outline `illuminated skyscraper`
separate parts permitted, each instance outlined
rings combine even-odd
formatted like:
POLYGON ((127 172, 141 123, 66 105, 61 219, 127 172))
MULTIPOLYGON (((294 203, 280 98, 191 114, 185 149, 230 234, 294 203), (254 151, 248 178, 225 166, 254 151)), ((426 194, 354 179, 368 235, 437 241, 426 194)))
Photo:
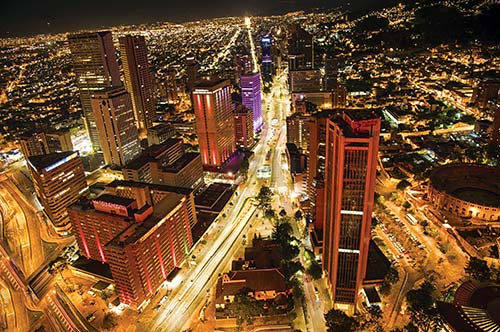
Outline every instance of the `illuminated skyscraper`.
POLYGON ((138 128, 142 131, 151 127, 155 118, 156 112, 155 105, 154 78, 149 66, 145 38, 142 36, 134 36, 128 35, 119 39, 126 89, 130 93, 135 117, 137 121, 138 128))
POLYGON ((55 153, 44 155, 32 156, 27 159, 28 167, 32 176, 35 191, 45 211, 56 227, 61 231, 67 230, 69 219, 67 211, 67 207, 76 202, 82 194, 86 193, 88 189, 85 177, 83 165, 77 152, 67 152, 55 153))
POLYGON ((327 121, 325 199, 323 245, 323 268, 327 275, 327 279, 330 286, 333 300, 338 307, 344 305, 356 307, 359 295, 366 273, 370 235, 370 229, 373 207, 380 128, 380 119, 368 110, 344 111, 341 117, 327 121))
POLYGON ((91 101, 95 120, 98 131, 100 143, 106 164, 114 166, 122 166, 139 155, 141 151, 138 136, 138 132, 131 102, 130 95, 122 86, 115 88, 110 88, 94 94, 91 101))
POLYGON ((201 81, 195 85, 192 94, 196 123, 196 129, 203 166, 209 168, 220 168, 231 156, 235 151, 235 138, 234 121, 229 84, 229 80, 225 79, 214 79, 201 81))
POLYGON ((107 185, 103 194, 91 201, 80 201, 69 208, 71 222, 81 253, 88 258, 108 262, 121 302, 136 308, 153 295, 174 269, 180 267, 185 260, 193 244, 191 229, 196 222, 193 194, 191 190, 166 186, 124 181, 115 181, 107 185))
POLYGON ((253 115, 254 127, 254 131, 260 131, 263 125, 262 112, 261 89, 260 76, 259 72, 246 75, 242 75, 240 79, 240 83, 242 99, 242 104, 246 107, 252 111, 253 115))
POLYGON ((111 32, 107 31, 102 32, 75 34, 69 36, 68 38, 73 64, 74 71, 77 77, 77 85, 79 89, 85 124, 87 130, 94 150, 100 150, 99 138, 91 104, 91 95, 107 87, 116 86, 121 85, 119 68, 116 57, 116 50, 113 44, 111 32))

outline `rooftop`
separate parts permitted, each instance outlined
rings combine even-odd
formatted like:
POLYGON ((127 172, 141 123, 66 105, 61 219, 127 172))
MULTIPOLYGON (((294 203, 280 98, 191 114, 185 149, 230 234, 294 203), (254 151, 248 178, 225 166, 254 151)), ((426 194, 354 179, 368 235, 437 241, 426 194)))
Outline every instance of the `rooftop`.
POLYGON ((185 197, 183 194, 171 193, 155 205, 153 214, 141 223, 133 223, 114 238, 105 246, 107 246, 123 248, 138 241, 140 239, 159 223, 167 215, 179 205, 185 197))
POLYGON ((194 85, 194 89, 213 89, 217 87, 219 86, 217 85, 228 85, 229 87, 229 80, 225 78, 215 77, 214 78, 206 79, 199 81, 194 85))
POLYGON ((163 168, 162 170, 166 172, 176 173, 178 172, 195 159, 201 155, 198 153, 192 152, 188 152, 171 164, 168 165, 164 167, 163 168))
POLYGON ((362 121, 376 119, 378 118, 375 113, 370 110, 364 109, 354 110, 350 109, 346 109, 345 111, 344 109, 344 114, 348 116, 351 120, 358 121, 362 121))
POLYGON ((133 199, 118 196, 109 194, 103 194, 101 195, 94 200, 103 202, 110 203, 122 206, 127 207, 132 204, 135 200, 133 199))
POLYGON ((43 155, 32 156, 28 157, 28 163, 40 173, 43 169, 47 172, 56 167, 61 165, 66 162, 78 156, 78 152, 68 151, 66 152, 62 152, 54 153, 43 155))
POLYGON ((106 187, 113 188, 120 187, 143 188, 149 187, 150 189, 154 191, 158 190, 159 191, 176 193, 184 195, 188 195, 192 193, 192 189, 186 188, 176 187, 158 184, 155 184, 139 182, 120 180, 116 180, 106 185, 106 187))

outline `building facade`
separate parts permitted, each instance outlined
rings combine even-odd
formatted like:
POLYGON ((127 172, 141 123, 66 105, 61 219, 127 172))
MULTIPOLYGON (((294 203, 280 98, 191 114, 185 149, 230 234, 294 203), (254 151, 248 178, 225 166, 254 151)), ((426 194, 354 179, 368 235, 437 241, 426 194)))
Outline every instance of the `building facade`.
POLYGON ((125 86, 131 97, 134 112, 138 127, 140 131, 146 130, 152 126, 155 119, 156 113, 155 104, 154 77, 149 66, 146 43, 144 36, 134 36, 128 35, 119 39, 121 57, 122 57, 123 70, 125 82, 125 86))
POLYGON ((194 88, 192 94, 196 123, 196 129, 203 166, 212 169, 220 169, 228 159, 232 156, 236 149, 234 129, 234 121, 229 84, 229 80, 222 79, 200 81, 194 88))
POLYGON ((332 91, 332 108, 334 109, 338 109, 345 108, 347 105, 347 88, 343 85, 340 83, 336 83, 333 88, 332 91))
POLYGON ((332 120, 328 119, 326 137, 326 163, 324 229, 323 236, 323 268, 327 276, 333 300, 338 308, 355 309, 366 272, 370 234, 370 228, 373 208, 380 129, 381 120, 368 110, 349 110, 332 120))
POLYGON ((92 95, 91 103, 94 113, 94 117, 104 158, 106 164, 114 166, 123 166, 128 162, 137 157, 141 151, 138 136, 138 131, 131 102, 130 95, 122 86, 115 88, 110 88, 96 93, 92 95))
POLYGON ((234 110, 235 132, 235 138, 237 146, 245 149, 249 149, 253 145, 254 141, 253 112, 241 104, 234 110))
POLYGON ((138 308, 155 293, 171 272, 184 262, 193 244, 191 229, 196 222, 193 199, 191 190, 164 186, 159 186, 123 181, 116 181, 106 186, 105 193, 93 200, 73 205, 70 209, 71 220, 82 254, 109 264, 114 281, 122 303, 138 308))
POLYGON ((74 203, 83 195, 88 191, 83 165, 78 152, 67 152, 55 153, 28 157, 27 161, 28 167, 32 176, 35 191, 46 213, 52 221, 58 230, 65 231, 68 229, 69 218, 67 210, 67 207, 74 203))
POLYGON ((253 123, 254 131, 260 131, 263 125, 261 92, 260 73, 257 72, 241 76, 240 81, 241 90, 242 98, 242 104, 247 108, 251 110, 253 114, 253 123))
POLYGON ((161 123, 159 124, 154 126, 150 128, 149 129, 147 134, 148 144, 150 146, 156 144, 161 144, 170 138, 174 136, 175 132, 175 130, 172 124, 170 123, 161 123))
POLYGON ((309 148, 309 122, 310 116, 305 114, 300 113, 296 113, 286 118, 286 125, 287 143, 294 144, 297 148, 301 149, 304 153, 308 154, 309 148))
POLYGON ((51 153, 73 151, 73 147, 69 130, 57 130, 59 131, 41 132, 35 132, 29 135, 19 138, 19 147, 25 158, 32 156, 47 154, 51 153))
POLYGON ((94 150, 100 150, 100 143, 91 103, 91 96, 96 92, 108 87, 121 85, 120 77, 120 73, 116 57, 116 50, 113 44, 112 35, 110 31, 101 31, 103 32, 89 33, 73 34, 68 37, 74 71, 77 77, 77 85, 79 89, 81 103, 83 111, 85 124, 87 130, 94 150))

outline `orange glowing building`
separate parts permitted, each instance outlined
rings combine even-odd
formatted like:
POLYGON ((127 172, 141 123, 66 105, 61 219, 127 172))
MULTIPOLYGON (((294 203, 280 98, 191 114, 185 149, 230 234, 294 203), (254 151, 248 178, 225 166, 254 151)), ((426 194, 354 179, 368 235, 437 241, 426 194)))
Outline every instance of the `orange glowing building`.
POLYGON ((192 191, 188 189, 126 181, 114 181, 106 186, 104 194, 91 201, 83 201, 71 206, 69 212, 72 225, 81 253, 88 258, 108 263, 120 298, 121 302, 136 308, 141 306, 161 285, 172 271, 184 262, 193 244, 191 230, 196 221, 192 191))
POLYGON ((327 120, 326 143, 325 202, 323 230, 323 268, 326 274, 334 302, 337 307, 343 309, 355 309, 366 273, 370 235, 370 231, 376 179, 376 171, 381 120, 369 110, 347 110, 335 118, 327 120))
POLYGON ((234 118, 232 110, 231 97, 229 80, 225 79, 201 80, 193 89, 192 96, 196 121, 196 129, 202 161, 204 168, 213 169, 220 169, 236 150, 235 137, 234 118))

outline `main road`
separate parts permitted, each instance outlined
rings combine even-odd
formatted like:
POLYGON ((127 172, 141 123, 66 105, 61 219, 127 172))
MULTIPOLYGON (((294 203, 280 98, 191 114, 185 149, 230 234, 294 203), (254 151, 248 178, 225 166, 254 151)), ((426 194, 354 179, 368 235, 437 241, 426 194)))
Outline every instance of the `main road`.
MULTIPOLYGON (((202 248, 194 248, 193 252, 200 250, 198 255, 199 261, 196 266, 189 269, 181 275, 183 281, 169 297, 168 303, 160 309, 157 315, 152 319, 148 330, 159 331, 180 331, 187 326, 196 309, 202 302, 206 301, 209 291, 213 289, 218 277, 229 265, 232 258, 241 246, 245 232, 251 225, 256 208, 253 199, 257 194, 260 188, 257 179, 257 169, 264 164, 267 151, 267 142, 272 140, 273 132, 267 123, 262 131, 260 140, 254 150, 255 154, 249 168, 247 181, 239 186, 237 190, 237 200, 227 213, 227 217, 217 222, 218 233, 202 248)), ((264 100, 264 110, 268 110, 266 103, 273 102, 275 98, 282 98, 277 93, 273 98, 264 100)), ((265 115, 268 119, 274 117, 274 106, 270 104, 269 111, 265 115)), ((274 81, 277 86, 286 83, 286 75, 274 81)))

